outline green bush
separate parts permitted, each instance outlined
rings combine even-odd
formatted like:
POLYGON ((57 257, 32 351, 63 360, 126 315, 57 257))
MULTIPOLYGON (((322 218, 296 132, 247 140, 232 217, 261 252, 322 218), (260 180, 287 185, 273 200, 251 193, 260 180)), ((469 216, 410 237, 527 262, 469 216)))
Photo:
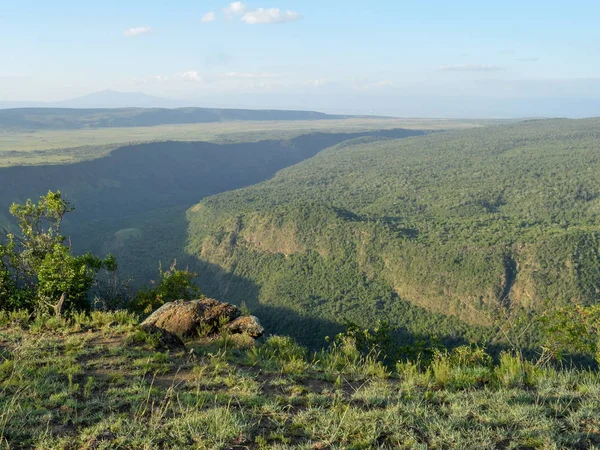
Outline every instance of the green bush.
POLYGON ((23 204, 13 204, 9 210, 18 223, 20 231, 18 235, 7 233, 0 245, 0 309, 16 310, 25 308, 39 315, 53 314, 60 316, 63 311, 73 311, 90 308, 88 294, 95 280, 96 274, 102 269, 113 270, 117 267, 113 257, 103 260, 89 253, 78 256, 73 255, 70 246, 65 244, 66 238, 60 232, 61 224, 65 215, 75 209, 63 199, 61 192, 49 192, 36 203, 28 200, 23 204))
POLYGON ((151 287, 146 287, 139 290, 130 305, 131 310, 139 313, 148 314, 155 310, 167 302, 178 300, 189 300, 202 298, 204 297, 198 286, 192 281, 198 274, 185 270, 180 270, 176 268, 176 262, 175 260, 168 270, 164 270, 159 266, 159 277, 157 281, 151 281, 151 287))
POLYGON ((542 360, 544 362, 553 359, 561 360, 566 355, 580 354, 595 358, 596 362, 600 364, 600 305, 596 304, 591 306, 573 305, 553 309, 545 313, 539 320, 541 322, 544 335, 543 347, 544 353, 542 360))
POLYGON ((514 355, 504 351, 500 356, 500 364, 494 368, 494 374, 497 381, 500 385, 509 388, 523 386, 535 386, 538 380, 540 371, 530 362, 524 359, 519 355, 514 355))

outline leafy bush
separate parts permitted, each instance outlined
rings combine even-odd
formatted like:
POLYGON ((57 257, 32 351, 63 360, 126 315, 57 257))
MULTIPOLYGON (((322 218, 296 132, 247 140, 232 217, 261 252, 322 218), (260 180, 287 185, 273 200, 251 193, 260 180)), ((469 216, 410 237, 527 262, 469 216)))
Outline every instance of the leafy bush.
POLYGON ((565 355, 582 354, 596 359, 600 364, 600 304, 589 306, 577 305, 553 309, 545 314, 540 318, 545 338, 543 344, 544 353, 542 358, 543 362, 553 359, 561 360, 565 355))
POLYGON ((373 328, 362 328, 353 322, 347 321, 346 326, 346 332, 336 335, 335 341, 339 343, 346 341, 353 341, 356 348, 363 356, 371 355, 384 362, 390 363, 394 361, 398 349, 392 337, 392 331, 393 329, 388 321, 378 320, 373 328))
POLYGON ((204 297, 198 286, 193 281, 197 274, 186 270, 180 270, 176 268, 176 261, 174 261, 168 270, 164 270, 159 266, 159 276, 158 281, 151 281, 151 287, 146 287, 139 290, 130 305, 131 310, 141 313, 148 314, 155 310, 167 302, 178 300, 189 300, 202 298, 204 297))
POLYGON ((115 270, 116 262, 111 256, 104 261, 90 253, 78 256, 73 255, 70 246, 65 244, 66 238, 60 232, 61 223, 65 215, 75 209, 63 199, 61 193, 50 191, 36 203, 28 200, 23 204, 13 204, 9 210, 19 224, 20 234, 6 233, 4 243, 0 243, 0 309, 14 310, 23 308, 33 311, 38 315, 45 315, 52 312, 59 317, 63 311, 72 311, 89 308, 88 294, 94 282, 96 274, 102 269, 115 270))

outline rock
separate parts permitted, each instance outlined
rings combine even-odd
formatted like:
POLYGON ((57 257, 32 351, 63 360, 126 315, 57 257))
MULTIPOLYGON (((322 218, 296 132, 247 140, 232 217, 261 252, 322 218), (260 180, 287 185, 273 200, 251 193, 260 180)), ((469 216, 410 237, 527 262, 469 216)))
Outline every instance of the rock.
POLYGON ((177 335, 157 326, 149 324, 141 324, 140 328, 149 333, 157 336, 159 340, 159 347, 164 348, 170 350, 185 350, 185 345, 181 339, 177 335))
POLYGON ((181 300, 167 303, 150 315, 142 324, 142 326, 152 325, 165 330, 180 337, 195 337, 201 334, 212 334, 217 332, 221 326, 234 320, 239 317, 241 313, 238 308, 227 303, 223 303, 213 299, 201 299, 197 300, 187 301, 181 300))
POLYGON ((264 329, 260 323, 257 317, 253 316, 244 316, 238 318, 227 324, 223 327, 233 334, 245 333, 254 338, 260 338, 264 333, 264 329))

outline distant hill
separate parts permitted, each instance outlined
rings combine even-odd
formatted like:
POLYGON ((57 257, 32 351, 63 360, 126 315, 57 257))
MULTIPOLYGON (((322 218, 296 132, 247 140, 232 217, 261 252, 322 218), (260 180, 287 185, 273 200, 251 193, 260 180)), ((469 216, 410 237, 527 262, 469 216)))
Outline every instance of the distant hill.
POLYGON ((86 128, 123 127, 139 127, 163 125, 224 122, 231 121, 272 121, 344 119, 352 116, 331 115, 310 111, 261 110, 225 109, 199 108, 178 108, 174 109, 156 108, 81 109, 67 108, 17 108, 0 110, 0 129, 17 130, 79 129, 86 128))
POLYGON ((0 110, 4 109, 25 108, 83 108, 87 109, 104 108, 112 109, 119 108, 175 108, 199 106, 189 102, 153 96, 137 92, 122 92, 111 90, 105 90, 92 93, 76 98, 53 102, 33 101, 0 101, 0 110))
POLYGON ((110 90, 104 90, 79 97, 59 102, 55 102, 50 105, 52 107, 75 108, 108 108, 112 109, 117 108, 174 108, 196 106, 188 102, 152 96, 146 94, 135 92, 121 92, 110 90))

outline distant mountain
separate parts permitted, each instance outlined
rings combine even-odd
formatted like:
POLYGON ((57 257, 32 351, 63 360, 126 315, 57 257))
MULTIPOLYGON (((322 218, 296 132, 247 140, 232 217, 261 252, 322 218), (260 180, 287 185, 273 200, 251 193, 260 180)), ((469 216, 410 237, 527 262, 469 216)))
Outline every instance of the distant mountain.
POLYGON ((189 103, 181 101, 157 97, 135 92, 121 92, 110 90, 106 90, 86 95, 76 98, 59 102, 55 102, 49 105, 53 107, 70 108, 171 108, 195 106, 189 103))
POLYGON ((158 97, 152 96, 137 92, 120 92, 112 90, 106 90, 92 93, 76 98, 53 102, 29 101, 20 101, 0 102, 0 110, 4 109, 25 108, 107 108, 113 109, 118 108, 175 108, 197 106, 189 102, 158 97))

